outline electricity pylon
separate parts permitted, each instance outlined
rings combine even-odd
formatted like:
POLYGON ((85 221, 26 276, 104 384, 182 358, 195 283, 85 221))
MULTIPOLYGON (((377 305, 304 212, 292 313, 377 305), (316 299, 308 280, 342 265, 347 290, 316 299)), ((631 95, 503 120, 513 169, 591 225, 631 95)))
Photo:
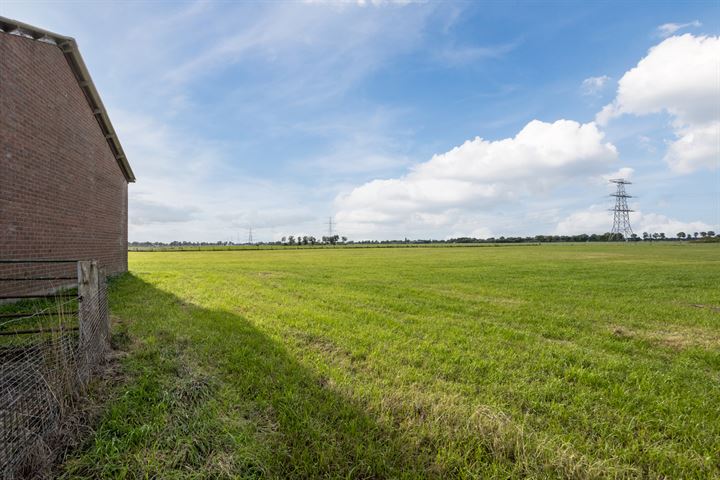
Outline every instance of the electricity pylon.
POLYGON ((634 234, 630 224, 629 213, 634 211, 627 206, 627 199, 633 197, 627 194, 624 186, 632 183, 621 178, 618 179, 611 179, 610 182, 617 185, 617 189, 615 193, 610 195, 616 198, 615 207, 609 211, 614 212, 613 223, 611 234, 622 234, 626 241, 634 234))

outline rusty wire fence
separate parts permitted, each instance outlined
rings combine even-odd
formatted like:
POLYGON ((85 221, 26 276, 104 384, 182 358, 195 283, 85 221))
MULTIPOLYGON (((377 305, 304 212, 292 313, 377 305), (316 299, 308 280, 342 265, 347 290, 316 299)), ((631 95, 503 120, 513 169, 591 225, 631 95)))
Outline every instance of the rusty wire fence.
POLYGON ((109 347, 110 328, 105 277, 99 270, 95 261, 56 260, 52 261, 24 260, 0 260, 0 479, 11 479, 27 468, 39 449, 50 447, 44 442, 60 425, 63 417, 86 387, 94 372, 101 363, 109 347))

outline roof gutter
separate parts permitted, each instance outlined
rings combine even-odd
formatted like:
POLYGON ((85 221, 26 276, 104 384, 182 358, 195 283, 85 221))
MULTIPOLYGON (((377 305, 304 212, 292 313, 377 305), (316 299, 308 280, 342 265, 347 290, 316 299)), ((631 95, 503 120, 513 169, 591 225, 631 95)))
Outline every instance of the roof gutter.
POLYGON ((107 142, 110 149, 128 182, 135 182, 135 177, 102 101, 79 51, 77 43, 74 38, 57 34, 17 21, 0 16, 0 32, 30 38, 41 42, 53 44, 60 48, 79 84, 107 142))

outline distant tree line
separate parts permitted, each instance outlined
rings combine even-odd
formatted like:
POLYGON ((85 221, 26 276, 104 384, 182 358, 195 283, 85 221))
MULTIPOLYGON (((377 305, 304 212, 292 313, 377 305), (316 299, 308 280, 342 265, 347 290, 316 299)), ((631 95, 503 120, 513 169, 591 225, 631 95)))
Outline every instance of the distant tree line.
MULTIPOLYGON (((337 235, 317 237, 304 235, 291 235, 282 237, 279 241, 253 243, 253 245, 286 245, 290 246, 313 245, 392 244, 441 244, 446 243, 453 244, 472 243, 551 243, 574 242, 601 242, 624 241, 625 237, 621 234, 604 233, 605 234, 553 235, 541 235, 520 237, 506 236, 484 238, 464 237, 451 238, 446 240, 428 239, 379 240, 353 241, 344 236, 337 235)), ((704 231, 691 233, 679 232, 673 237, 668 236, 663 232, 644 232, 640 235, 634 234, 626 240, 631 241, 676 241, 681 240, 703 242, 720 242, 720 236, 713 231, 704 231)), ((134 242, 129 243, 129 247, 203 247, 244 245, 228 241, 206 242, 175 241, 171 242, 134 242)))
POLYGON ((199 242, 189 241, 156 242, 145 241, 141 242, 137 241, 129 242, 129 246, 134 247, 198 247, 221 246, 242 245, 231 241, 225 241, 207 242, 203 241, 199 242))
POLYGON ((296 237, 291 235, 282 237, 281 242, 274 242, 275 244, 292 245, 305 245, 328 244, 334 245, 337 244, 344 244, 348 242, 347 237, 338 235, 328 236, 323 236, 319 239, 313 236, 304 235, 304 236, 299 235, 296 237))
MULTIPOLYGON (((253 242, 252 245, 332 245, 349 243, 347 237, 336 235, 317 238, 313 236, 300 235, 296 236, 291 235, 282 237, 280 241, 262 242, 253 242)), ((232 246, 249 245, 249 243, 238 243, 231 241, 218 241, 214 242, 198 241, 180 241, 164 242, 134 241, 129 243, 129 247, 140 248, 163 247, 223 247, 232 246)))
MULTIPOLYGON (((454 238, 446 241, 450 243, 514 243, 533 242, 548 243, 571 242, 601 242, 622 241, 627 240, 622 234, 607 233, 601 234, 556 235, 541 235, 522 237, 502 237, 496 238, 492 237, 484 239, 466 237, 454 238)), ((720 239, 720 236, 716 236, 715 231, 709 231, 705 232, 695 232, 691 235, 684 232, 679 232, 673 237, 669 237, 663 232, 655 232, 653 233, 643 232, 641 236, 637 234, 633 234, 627 238, 628 241, 668 241, 704 239, 720 239)))

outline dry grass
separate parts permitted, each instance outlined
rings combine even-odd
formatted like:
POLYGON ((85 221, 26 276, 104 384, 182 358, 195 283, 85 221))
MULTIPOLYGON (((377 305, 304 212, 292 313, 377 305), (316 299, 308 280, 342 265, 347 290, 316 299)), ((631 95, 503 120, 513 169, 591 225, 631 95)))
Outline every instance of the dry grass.
POLYGON ((668 329, 649 330, 633 330, 620 326, 611 327, 613 334, 618 337, 639 339, 647 341, 659 346, 665 347, 677 350, 683 350, 691 348, 698 348, 712 351, 716 351, 720 350, 720 332, 716 330, 706 328, 688 327, 668 329))

